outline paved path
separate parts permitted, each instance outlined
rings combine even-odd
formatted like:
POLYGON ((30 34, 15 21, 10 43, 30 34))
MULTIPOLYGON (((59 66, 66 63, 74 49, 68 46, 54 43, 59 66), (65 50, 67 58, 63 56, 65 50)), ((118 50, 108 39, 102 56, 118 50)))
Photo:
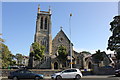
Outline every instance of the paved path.
MULTIPOLYGON (((112 75, 106 76, 99 76, 96 75, 92 76, 84 76, 80 79, 83 80, 120 80, 120 77, 116 77, 112 75)), ((0 80, 8 80, 7 77, 2 77, 4 78, 0 78, 0 80)), ((46 78, 42 80, 53 80, 49 78, 51 77, 44 77, 46 78)), ((29 80, 28 78, 27 80, 29 80)))

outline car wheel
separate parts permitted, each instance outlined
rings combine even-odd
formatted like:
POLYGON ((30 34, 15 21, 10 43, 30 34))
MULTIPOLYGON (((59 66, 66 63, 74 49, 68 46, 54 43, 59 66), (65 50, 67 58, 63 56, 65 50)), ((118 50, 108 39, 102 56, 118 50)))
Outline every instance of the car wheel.
POLYGON ((62 80, 62 77, 61 76, 57 76, 56 79, 57 80, 62 80))
POLYGON ((80 80, 81 78, 81 76, 80 75, 76 75, 75 80, 80 80))
POLYGON ((18 78, 17 77, 13 77, 13 80, 18 80, 18 78))
POLYGON ((39 80, 41 78, 37 76, 36 75, 35 80, 39 80))
POLYGON ((115 75, 116 77, 120 77, 120 75, 115 75))

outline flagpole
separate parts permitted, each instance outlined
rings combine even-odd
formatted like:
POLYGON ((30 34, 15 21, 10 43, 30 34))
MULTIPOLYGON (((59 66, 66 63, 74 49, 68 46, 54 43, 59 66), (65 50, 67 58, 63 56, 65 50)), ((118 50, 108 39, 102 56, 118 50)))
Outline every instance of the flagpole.
POLYGON ((72 49, 71 36, 71 21, 72 13, 70 13, 69 23, 70 35, 70 66, 72 70, 72 49))

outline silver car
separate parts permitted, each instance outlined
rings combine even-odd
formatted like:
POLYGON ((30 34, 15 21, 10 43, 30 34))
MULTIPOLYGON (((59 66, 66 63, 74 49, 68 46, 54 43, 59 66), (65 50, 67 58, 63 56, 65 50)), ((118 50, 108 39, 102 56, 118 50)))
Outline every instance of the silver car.
POLYGON ((51 79, 58 80, 67 79, 71 79, 80 80, 82 76, 82 74, 80 70, 78 69, 68 69, 63 71, 62 71, 58 73, 53 73, 55 74, 51 75, 51 79))

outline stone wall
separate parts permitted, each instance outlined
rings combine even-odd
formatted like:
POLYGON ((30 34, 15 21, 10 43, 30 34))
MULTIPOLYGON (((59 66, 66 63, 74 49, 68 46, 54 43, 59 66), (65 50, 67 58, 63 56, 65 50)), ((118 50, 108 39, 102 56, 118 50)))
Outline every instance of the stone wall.
MULTIPOLYGON (((29 71, 33 71, 35 73, 39 74, 43 74, 45 76, 49 76, 49 77, 54 73, 61 71, 62 70, 48 70, 44 69, 44 70, 37 69, 33 69, 29 71)), ((1 71, 0 75, 1 73, 0 78, 2 76, 3 77, 7 77, 8 75, 11 71, 15 71, 17 69, 10 69, 12 70, 4 69, 0 69, 0 73, 1 71)), ((94 74, 90 71, 82 71, 82 73, 84 76, 87 75, 92 75, 94 74)))
MULTIPOLYGON (((50 70, 44 69, 46 70, 34 69, 30 69, 30 71, 31 71, 38 74, 43 74, 45 76, 51 76, 51 74, 61 71, 59 70, 50 70)), ((0 76, 5 77, 7 77, 10 72, 17 70, 18 69, 10 69, 12 70, 6 69, 0 69, 0 73, 1 75, 0 76)))
POLYGON ((93 73, 93 74, 98 75, 114 75, 115 73, 115 69, 111 67, 100 67, 94 66, 93 73))

